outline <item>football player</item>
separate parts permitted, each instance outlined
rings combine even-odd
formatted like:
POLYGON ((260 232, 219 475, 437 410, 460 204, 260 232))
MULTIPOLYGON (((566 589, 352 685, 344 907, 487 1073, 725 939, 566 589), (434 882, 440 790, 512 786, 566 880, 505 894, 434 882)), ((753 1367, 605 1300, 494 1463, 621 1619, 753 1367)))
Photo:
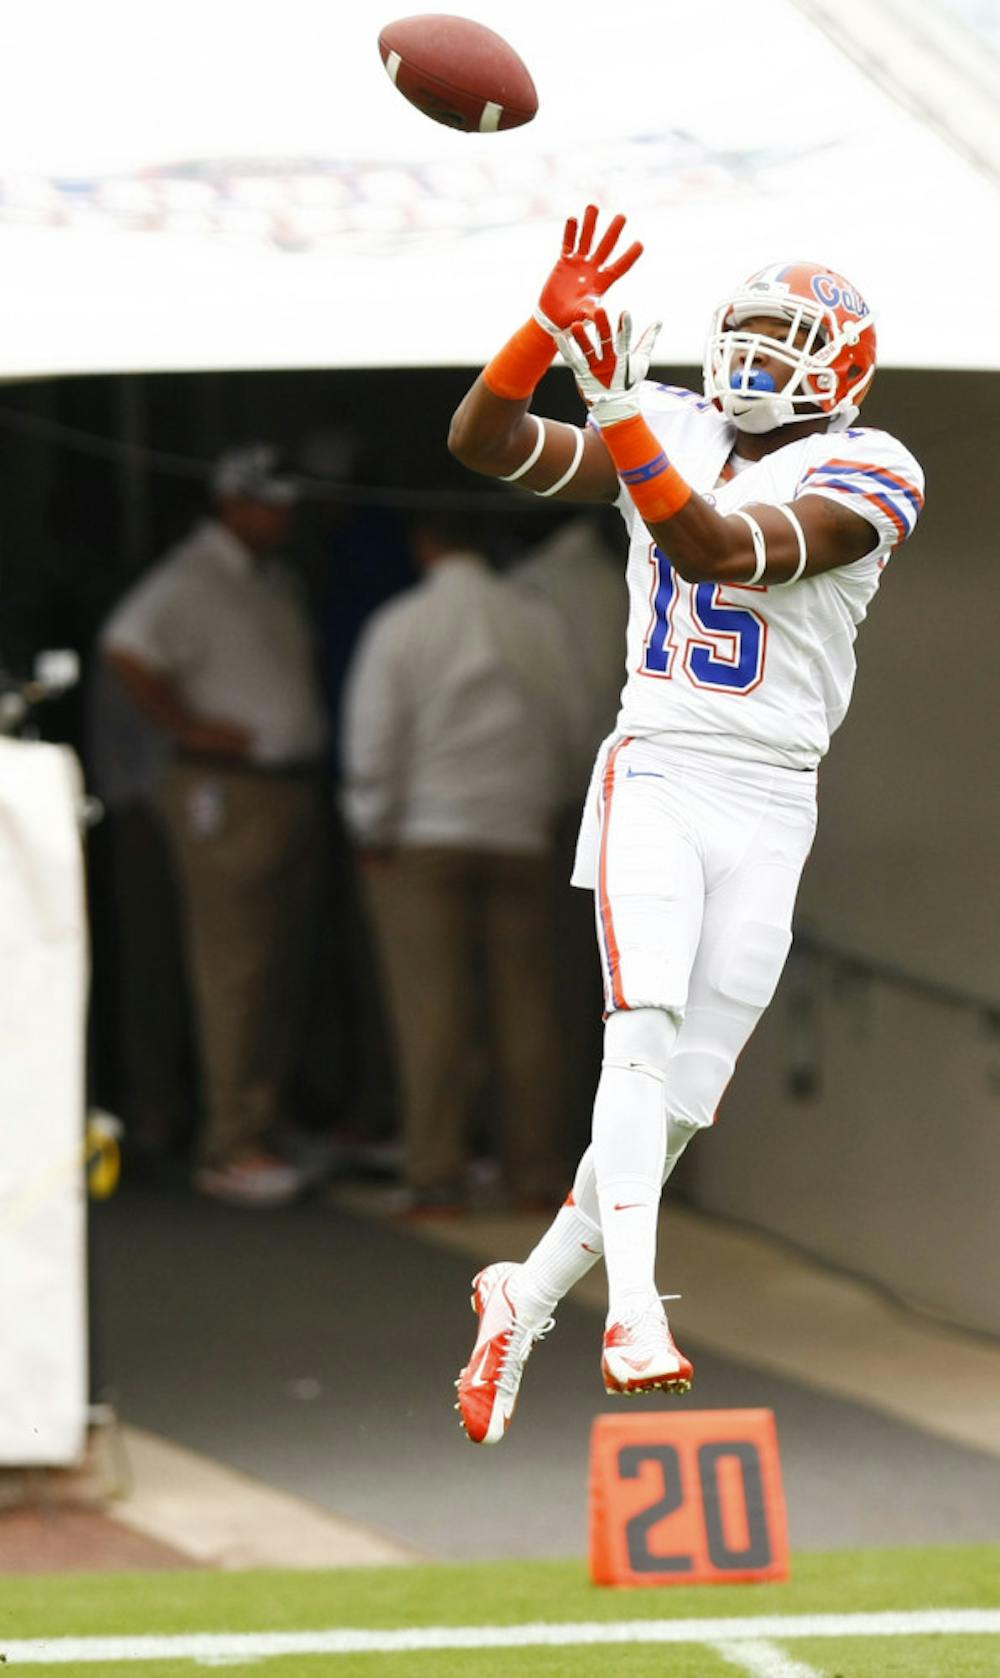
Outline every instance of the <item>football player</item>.
POLYGON ((603 1254, 609 1289, 601 1371, 609 1393, 688 1390, 693 1366, 674 1343, 653 1277, 661 1188, 693 1134, 711 1124, 740 1052, 774 993, 789 949, 795 892, 816 829, 816 768, 849 704, 855 669, 853 642, 890 557, 913 530, 923 504, 922 469, 895 437, 854 423, 877 366, 873 318, 857 290, 831 268, 803 261, 776 264, 752 276, 718 306, 708 332, 702 394, 646 380, 658 326, 635 339, 627 313, 613 326, 600 300, 642 253, 638 243, 614 257, 625 219, 617 215, 596 242, 597 210, 589 205, 579 224, 573 218, 533 316, 489 363, 454 414, 448 446, 464 465, 549 498, 617 504, 629 535, 626 676, 616 730, 600 748, 581 824, 573 882, 594 892, 606 1011, 603 1064, 594 1105, 592 1137, 565 1203, 525 1263, 491 1263, 473 1281, 479 1336, 457 1384, 462 1425, 475 1443, 498 1443, 511 1420, 525 1361, 563 1295, 603 1254), (531 396, 559 350, 572 370, 589 414, 582 428, 532 413, 531 396))

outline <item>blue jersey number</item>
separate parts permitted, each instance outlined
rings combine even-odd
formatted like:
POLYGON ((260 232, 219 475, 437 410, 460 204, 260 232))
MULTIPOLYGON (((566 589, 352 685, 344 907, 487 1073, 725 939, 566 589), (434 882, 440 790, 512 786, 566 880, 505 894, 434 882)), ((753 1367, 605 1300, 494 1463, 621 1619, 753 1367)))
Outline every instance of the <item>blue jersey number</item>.
MULTIPOLYGON (((755 688, 763 677, 766 639, 766 622, 750 609, 719 601, 719 585, 706 582, 692 585, 690 607, 693 628, 687 638, 682 661, 684 669, 695 686, 743 694, 755 688)), ((671 677, 677 650, 673 635, 673 616, 678 594, 678 581, 669 560, 657 546, 649 557, 656 570, 652 620, 644 649, 642 668, 645 673, 662 677, 671 677)))
POLYGON ((677 590, 675 575, 671 563, 656 546, 650 560, 656 567, 656 584, 653 602, 653 620, 645 648, 643 667, 646 672, 658 675, 670 675, 675 649, 671 643, 672 616, 677 590))

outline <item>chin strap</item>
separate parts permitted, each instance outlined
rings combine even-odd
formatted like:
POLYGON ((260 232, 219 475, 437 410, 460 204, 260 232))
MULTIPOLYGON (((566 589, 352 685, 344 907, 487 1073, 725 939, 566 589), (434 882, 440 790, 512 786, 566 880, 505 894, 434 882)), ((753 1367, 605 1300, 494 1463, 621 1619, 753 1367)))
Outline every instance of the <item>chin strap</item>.
POLYGON ((843 432, 854 424, 860 411, 857 404, 849 402, 837 412, 828 416, 797 412, 788 405, 781 403, 780 398, 763 398, 742 414, 737 416, 727 410, 723 402, 724 415, 742 433, 757 435, 791 424, 800 423, 813 418, 827 417, 829 432, 843 432))
POLYGON ((845 431, 853 425, 860 411, 857 405, 850 403, 830 418, 828 430, 832 432, 838 432, 845 431))
MULTIPOLYGON (((790 403, 782 401, 781 396, 749 397, 749 405, 739 414, 732 412, 727 400, 723 398, 723 410, 727 417, 740 431, 750 434, 760 434, 771 431, 805 416, 798 415, 790 403)), ((748 400, 744 393, 733 393, 736 400, 748 400)))

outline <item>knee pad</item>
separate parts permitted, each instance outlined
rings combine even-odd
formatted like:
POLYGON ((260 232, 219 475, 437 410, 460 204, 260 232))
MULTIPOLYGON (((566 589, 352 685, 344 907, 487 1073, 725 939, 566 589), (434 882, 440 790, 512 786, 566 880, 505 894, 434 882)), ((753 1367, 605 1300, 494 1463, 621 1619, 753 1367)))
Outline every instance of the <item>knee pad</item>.
POLYGON ((678 1032, 678 1022, 675 1016, 660 1008, 641 1008, 617 1011, 609 1015, 605 1024, 603 1065, 642 1072, 662 1081, 666 1078, 678 1032))
POLYGON ((672 1060, 668 1096, 668 1118, 671 1131, 690 1131, 710 1127, 735 1069, 735 1060, 723 1053, 716 1053, 703 1049, 678 1051, 672 1060))
POLYGON ((667 1136, 663 1170, 663 1184, 667 1182, 689 1143, 702 1127, 692 1125, 668 1114, 667 1125, 667 1136))

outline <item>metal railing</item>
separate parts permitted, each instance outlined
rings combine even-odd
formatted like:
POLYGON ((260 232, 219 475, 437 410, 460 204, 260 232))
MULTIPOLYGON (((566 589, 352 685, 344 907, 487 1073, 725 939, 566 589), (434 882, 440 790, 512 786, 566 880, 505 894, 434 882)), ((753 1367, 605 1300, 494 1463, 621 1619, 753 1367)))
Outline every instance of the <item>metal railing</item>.
POLYGON ((918 973, 897 962, 867 955, 842 945, 814 925, 796 923, 792 956, 823 961, 846 981, 877 982, 939 1004, 978 1015, 991 1029, 1000 1030, 1000 998, 990 998, 978 992, 918 973))
POLYGON ((872 1012, 863 998, 872 985, 881 985, 921 1001, 964 1013, 993 1041, 1000 1045, 1000 999, 918 973, 892 960, 871 956, 844 946, 811 923, 795 925, 793 945, 782 989, 786 1013, 785 1062, 788 1093, 797 1100, 813 1100, 821 1094, 824 1053, 821 1010, 824 997, 819 980, 831 980, 839 999, 860 998, 859 1029, 866 1036, 871 1030, 872 1012))

